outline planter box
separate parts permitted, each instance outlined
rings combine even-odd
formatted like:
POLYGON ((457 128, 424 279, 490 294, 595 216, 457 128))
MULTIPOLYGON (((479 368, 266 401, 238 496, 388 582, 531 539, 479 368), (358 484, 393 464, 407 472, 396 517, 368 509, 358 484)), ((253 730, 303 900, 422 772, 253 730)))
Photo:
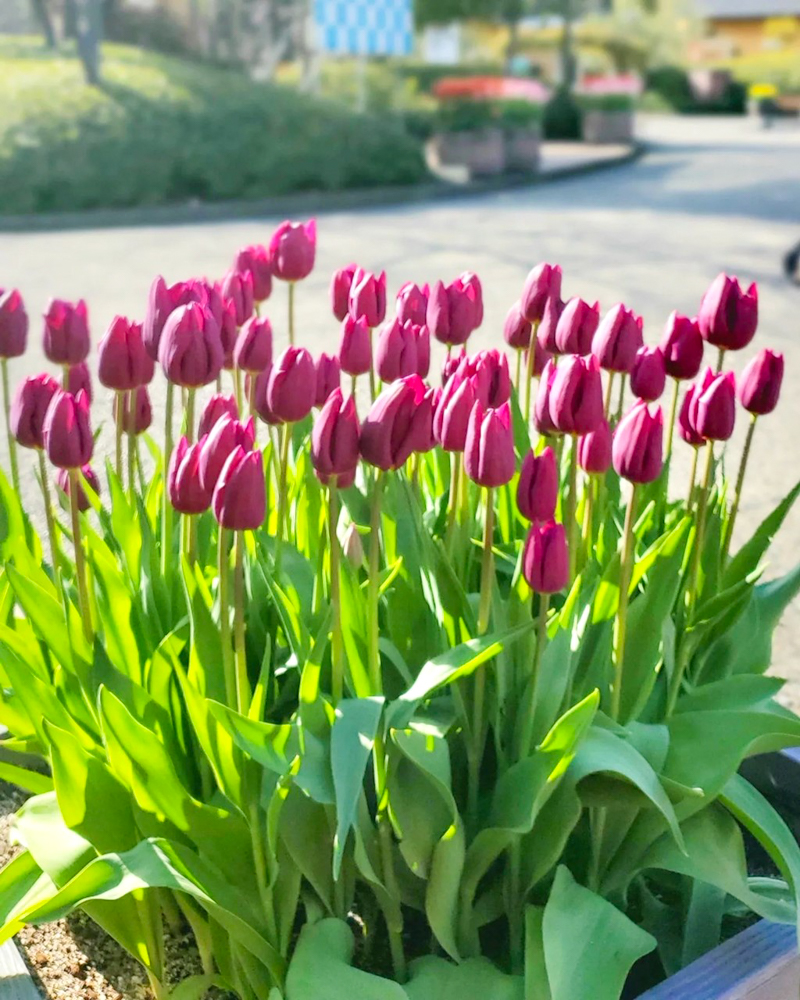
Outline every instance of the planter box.
POLYGON ((539 128, 519 128, 506 131, 505 136, 505 162, 506 170, 513 172, 526 173, 534 173, 539 171, 541 155, 541 136, 539 128))
POLYGON ((601 144, 606 143, 629 143, 633 141, 634 133, 634 115, 632 111, 611 111, 589 110, 583 114, 583 138, 585 142, 601 144))
POLYGON ((450 167, 457 166, 465 167, 471 177, 494 176, 504 173, 506 165, 506 156, 504 135, 501 129, 487 129, 483 131, 438 133, 432 137, 429 144, 429 155, 434 166, 450 167))

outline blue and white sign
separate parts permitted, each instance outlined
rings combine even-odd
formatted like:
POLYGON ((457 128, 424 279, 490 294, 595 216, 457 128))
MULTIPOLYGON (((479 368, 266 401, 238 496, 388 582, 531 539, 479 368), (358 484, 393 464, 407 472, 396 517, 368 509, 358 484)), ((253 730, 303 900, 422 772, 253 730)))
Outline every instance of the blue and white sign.
POLYGON ((403 56, 411 53, 413 46, 413 21, 412 0, 314 0, 314 17, 318 47, 321 52, 338 55, 373 56, 388 55, 403 56))

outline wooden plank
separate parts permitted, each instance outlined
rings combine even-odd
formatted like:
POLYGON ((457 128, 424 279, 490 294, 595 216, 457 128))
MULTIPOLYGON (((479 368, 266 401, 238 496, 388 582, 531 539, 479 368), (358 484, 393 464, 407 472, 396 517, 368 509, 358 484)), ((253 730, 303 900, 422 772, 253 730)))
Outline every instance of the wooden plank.
POLYGON ((42 1000, 41 995, 32 978, 13 940, 9 940, 0 946, 0 1000, 42 1000))
POLYGON ((797 948, 797 932, 795 927, 760 921, 724 943, 664 982, 641 995, 640 1000, 796 1000, 800 994, 800 959, 797 948))

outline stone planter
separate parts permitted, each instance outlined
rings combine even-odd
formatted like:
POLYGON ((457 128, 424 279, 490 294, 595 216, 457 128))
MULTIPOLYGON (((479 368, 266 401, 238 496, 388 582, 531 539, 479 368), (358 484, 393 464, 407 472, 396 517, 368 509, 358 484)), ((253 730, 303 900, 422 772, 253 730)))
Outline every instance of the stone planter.
POLYGON ((434 167, 452 167, 457 166, 466 168, 470 177, 496 176, 504 172, 506 165, 506 156, 504 136, 501 129, 487 129, 479 131, 451 132, 434 134, 429 143, 429 156, 434 167))
POLYGON ((634 115, 632 111, 611 111, 589 110, 584 112, 582 129, 584 142, 597 144, 610 143, 630 143, 634 136, 634 115))
POLYGON ((534 173, 539 171, 541 155, 541 133, 537 127, 531 128, 520 128, 510 129, 505 132, 505 165, 507 171, 521 173, 534 173))

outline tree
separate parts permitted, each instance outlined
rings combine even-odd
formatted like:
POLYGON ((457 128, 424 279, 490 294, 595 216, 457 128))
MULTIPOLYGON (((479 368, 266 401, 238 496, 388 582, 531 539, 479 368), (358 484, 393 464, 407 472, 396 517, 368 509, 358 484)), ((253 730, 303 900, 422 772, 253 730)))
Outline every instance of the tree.
POLYGON ((50 11, 47 0, 30 0, 35 18, 39 22, 47 47, 52 49, 56 48, 56 36, 50 11))
POLYGON ((101 43, 103 35, 103 0, 66 0, 65 11, 65 22, 74 24, 74 35, 87 82, 92 85, 100 84, 101 43))

